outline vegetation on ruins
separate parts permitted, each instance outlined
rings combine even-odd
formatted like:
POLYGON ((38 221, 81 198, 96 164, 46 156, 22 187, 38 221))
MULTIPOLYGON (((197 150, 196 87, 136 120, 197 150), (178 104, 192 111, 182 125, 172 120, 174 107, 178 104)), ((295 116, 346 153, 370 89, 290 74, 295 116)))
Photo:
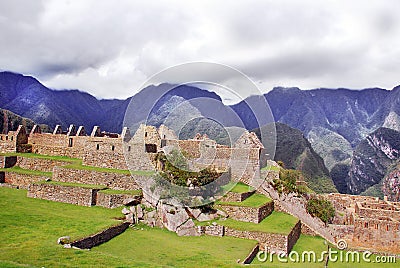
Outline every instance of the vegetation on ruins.
POLYGON ((156 160, 162 163, 163 168, 160 174, 163 178, 175 185, 180 186, 202 186, 210 183, 222 175, 214 170, 210 168, 206 168, 198 172, 188 171, 188 164, 183 154, 177 150, 172 150, 168 156, 168 157, 163 153, 158 153, 156 160))
POLYGON ((303 184, 298 185, 296 182, 299 181, 304 181, 302 172, 298 170, 287 169, 281 168, 279 171, 279 179, 274 179, 271 183, 274 188, 279 194, 286 193, 291 193, 293 192, 301 195, 305 195, 307 193, 313 192, 313 191, 303 184))
POLYGON ((311 197, 308 201, 306 207, 308 213, 314 217, 317 217, 321 219, 325 224, 330 223, 333 219, 335 215, 335 210, 331 202, 321 197, 311 197))

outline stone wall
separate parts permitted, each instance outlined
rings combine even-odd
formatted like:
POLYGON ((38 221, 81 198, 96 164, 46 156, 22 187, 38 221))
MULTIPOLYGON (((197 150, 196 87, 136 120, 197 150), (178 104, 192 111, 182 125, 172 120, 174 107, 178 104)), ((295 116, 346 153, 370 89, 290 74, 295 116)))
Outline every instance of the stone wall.
POLYGON ((301 226, 301 234, 313 236, 317 236, 317 235, 311 228, 306 225, 307 224, 302 223, 301 226))
POLYGON ((219 201, 224 202, 241 202, 243 201, 255 193, 255 189, 254 191, 247 192, 241 193, 229 192, 219 201))
POLYGON ((84 184, 98 184, 107 186, 109 188, 117 190, 139 190, 139 186, 137 185, 136 180, 147 179, 143 176, 135 175, 132 178, 131 174, 125 174, 110 172, 103 172, 88 170, 68 169, 70 168, 55 167, 53 170, 53 175, 52 180, 56 181, 65 182, 79 183, 84 184))
POLYGON ((273 251, 277 253, 283 252, 286 254, 290 253, 290 252, 300 236, 301 232, 301 223, 299 220, 297 223, 288 235, 273 233, 267 233, 255 231, 246 231, 236 230, 225 226, 225 236, 231 236, 241 238, 249 239, 253 239, 259 242, 261 250, 265 250, 269 252, 273 251))
POLYGON ((365 203, 357 202, 355 208, 355 213, 359 216, 371 218, 388 217, 390 217, 397 220, 400 220, 400 209, 393 205, 391 205, 385 202, 375 203, 365 203))
POLYGON ((270 252, 273 251, 278 253, 283 252, 288 255, 288 236, 283 234, 269 233, 260 232, 254 231, 246 231, 238 230, 226 227, 225 230, 225 235, 240 238, 248 239, 252 239, 258 241, 262 250, 266 249, 270 252))
POLYGON ((29 184, 27 197, 36 198, 42 199, 59 202, 74 204, 84 206, 92 206, 96 204, 96 196, 99 189, 93 189, 71 186, 56 185, 52 184, 39 183, 35 183, 30 185, 29 184))
POLYGON ((60 161, 55 160, 38 158, 22 157, 18 156, 16 161, 16 165, 24 169, 34 170, 48 172, 52 172, 54 167, 57 166, 64 166, 70 164, 70 162, 60 161))
POLYGON ((213 225, 199 226, 198 227, 198 231, 201 235, 202 234, 213 236, 219 236, 221 237, 225 235, 225 227, 221 225, 215 224, 211 224, 213 225))
POLYGON ((16 141, 14 140, 14 136, 5 134, 0 134, 0 152, 5 153, 9 153, 16 152, 16 141))
POLYGON ((250 207, 238 206, 224 205, 220 205, 223 210, 229 215, 229 217, 235 220, 243 221, 248 222, 259 223, 265 218, 273 212, 274 208, 274 202, 272 201, 258 208, 250 207))
POLYGON ((354 228, 353 243, 357 246, 365 247, 369 247, 374 249, 383 251, 396 253, 400 253, 400 249, 398 246, 400 242, 400 223, 397 221, 392 221, 389 219, 355 218, 354 228))
POLYGON ((299 238, 301 234, 301 232, 302 226, 301 221, 298 221, 294 227, 289 234, 287 238, 287 252, 290 252, 295 244, 299 238))
POLYGON ((11 185, 17 186, 21 188, 27 189, 30 184, 33 183, 46 180, 46 179, 50 179, 50 177, 39 175, 25 174, 21 174, 13 172, 8 172, 2 171, 4 172, 0 172, 0 176, 4 178, 4 183, 7 183, 11 185))
POLYGON ((126 194, 110 194, 104 193, 100 191, 100 192, 97 193, 97 196, 96 205, 108 208, 114 208, 122 206, 127 203, 130 203, 135 201, 139 203, 141 198, 142 197, 138 195, 126 194))
POLYGON ((94 247, 104 243, 108 241, 122 233, 129 227, 130 223, 126 222, 123 223, 109 228, 103 231, 93 235, 71 243, 71 246, 74 247, 82 249, 90 249, 94 247))

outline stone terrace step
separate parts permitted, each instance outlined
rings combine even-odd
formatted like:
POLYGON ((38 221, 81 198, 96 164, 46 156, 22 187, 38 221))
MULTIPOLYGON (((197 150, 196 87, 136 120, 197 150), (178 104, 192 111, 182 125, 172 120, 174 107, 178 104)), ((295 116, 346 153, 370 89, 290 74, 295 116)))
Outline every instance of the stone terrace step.
POLYGON ((300 236, 301 230, 301 224, 298 219, 288 214, 280 212, 273 212, 270 216, 259 223, 245 222, 229 219, 198 223, 200 232, 207 235, 222 236, 231 236, 240 238, 253 239, 259 241, 262 251, 267 247, 267 248, 276 252, 282 252, 288 254, 300 236))
POLYGON ((243 201, 239 202, 227 202, 221 201, 215 202, 219 207, 229 215, 229 218, 240 221, 248 222, 259 223, 272 213, 274 209, 274 204, 273 200, 269 198, 264 195, 256 193, 247 198, 243 201))
POLYGON ((106 186, 100 185, 93 185, 85 184, 71 183, 55 182, 51 181, 47 182, 45 181, 31 184, 28 188, 28 192, 27 196, 32 198, 36 198, 59 202, 67 203, 85 206, 93 206, 96 204, 98 191, 106 188, 106 186))

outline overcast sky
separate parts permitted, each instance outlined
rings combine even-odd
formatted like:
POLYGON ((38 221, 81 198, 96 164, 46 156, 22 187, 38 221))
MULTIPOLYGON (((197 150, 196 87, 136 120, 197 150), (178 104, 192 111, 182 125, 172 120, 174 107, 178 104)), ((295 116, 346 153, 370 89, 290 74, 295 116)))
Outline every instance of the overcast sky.
POLYGON ((251 78, 264 93, 276 86, 295 86, 305 89, 324 87, 336 88, 341 87, 354 88, 379 87, 390 89, 400 84, 400 1, 395 0, 361 1, 199 1, 87 1, 81 0, 60 1, 0 0, 0 70, 6 70, 32 75, 49 87, 57 89, 78 89, 86 91, 99 98, 125 98, 134 94, 149 77, 169 66, 192 61, 210 61, 228 65, 236 68, 251 78))

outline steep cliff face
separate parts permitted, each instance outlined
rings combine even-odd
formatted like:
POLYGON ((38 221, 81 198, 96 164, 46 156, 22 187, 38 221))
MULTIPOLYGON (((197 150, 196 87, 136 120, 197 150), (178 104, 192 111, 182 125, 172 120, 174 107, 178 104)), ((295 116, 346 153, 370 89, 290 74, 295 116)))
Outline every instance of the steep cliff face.
POLYGON ((300 130, 292 128, 287 125, 280 123, 274 123, 262 127, 262 129, 254 129, 253 131, 261 138, 261 130, 264 133, 271 133, 271 135, 267 135, 267 139, 262 139, 263 144, 266 149, 270 148, 270 142, 269 137, 272 137, 274 132, 276 132, 276 140, 271 141, 276 143, 276 147, 274 157, 274 161, 282 161, 287 169, 294 169, 302 171, 306 178, 309 187, 315 191, 320 193, 325 192, 338 192, 329 176, 329 172, 324 163, 323 159, 315 152, 310 143, 304 136, 300 130))
POLYGON ((397 161, 397 162, 393 167, 387 174, 382 181, 382 191, 385 196, 387 196, 390 201, 400 202, 400 161, 397 161))
POLYGON ((366 137, 356 148, 353 155, 349 172, 349 175, 347 179, 347 189, 349 193, 358 194, 368 189, 368 188, 381 182, 390 168, 400 157, 400 132, 390 129, 381 127, 366 137))

